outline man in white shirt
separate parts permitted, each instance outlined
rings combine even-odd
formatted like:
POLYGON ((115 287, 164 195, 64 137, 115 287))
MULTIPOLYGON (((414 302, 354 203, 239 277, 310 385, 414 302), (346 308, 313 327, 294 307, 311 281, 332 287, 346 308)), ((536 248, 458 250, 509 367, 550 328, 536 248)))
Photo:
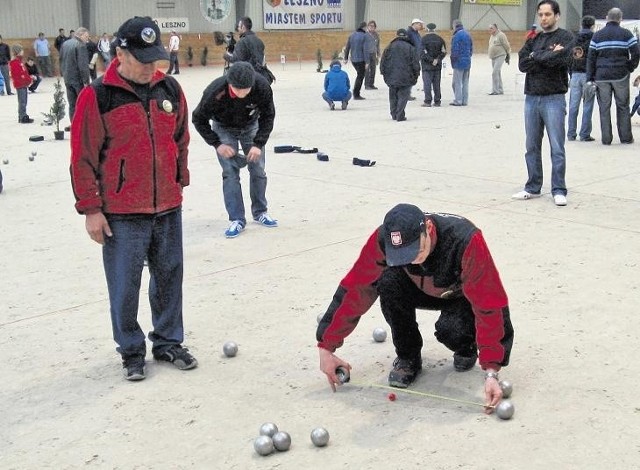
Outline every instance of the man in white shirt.
POLYGON ((169 42, 169 47, 170 65, 166 75, 172 74, 176 75, 180 73, 179 70, 178 55, 179 49, 180 39, 176 31, 172 30, 169 42))

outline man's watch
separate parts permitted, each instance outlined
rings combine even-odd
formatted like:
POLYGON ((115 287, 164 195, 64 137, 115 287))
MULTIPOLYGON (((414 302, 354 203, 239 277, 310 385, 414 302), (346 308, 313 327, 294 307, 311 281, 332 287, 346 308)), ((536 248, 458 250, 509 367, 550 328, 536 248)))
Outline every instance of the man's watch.
POLYGON ((493 378, 497 381, 499 381, 499 376, 497 372, 486 372, 485 375, 485 380, 490 379, 488 378, 493 378))

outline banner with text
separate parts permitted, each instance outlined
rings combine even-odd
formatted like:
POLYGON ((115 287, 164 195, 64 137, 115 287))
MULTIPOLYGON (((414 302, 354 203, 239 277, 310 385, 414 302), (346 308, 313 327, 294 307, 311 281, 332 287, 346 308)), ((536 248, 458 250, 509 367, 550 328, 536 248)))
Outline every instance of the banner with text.
POLYGON ((470 4, 482 4, 486 5, 507 6, 522 6, 522 0, 465 0, 465 3, 470 4))
POLYGON ((343 0, 263 0, 263 29, 268 30, 321 29, 342 29, 344 26, 344 13, 343 0))

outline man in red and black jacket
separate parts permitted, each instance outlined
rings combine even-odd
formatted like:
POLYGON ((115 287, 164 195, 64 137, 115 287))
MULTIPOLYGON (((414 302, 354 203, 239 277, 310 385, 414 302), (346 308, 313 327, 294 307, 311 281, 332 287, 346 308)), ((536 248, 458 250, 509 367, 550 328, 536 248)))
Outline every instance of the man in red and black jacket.
POLYGON ((169 59, 162 45, 159 28, 150 17, 134 17, 120 27, 113 45, 116 57, 103 75, 81 91, 73 119, 71 134, 71 175, 77 211, 86 216, 86 229, 92 239, 103 246, 103 260, 110 298, 113 334, 123 361, 124 376, 128 381, 145 379, 145 336, 137 320, 139 292, 143 265, 148 262, 150 276, 149 295, 154 330, 148 334, 155 360, 170 362, 180 369, 191 369, 197 366, 197 360, 183 346, 182 295, 183 261, 181 208, 183 187, 189 184, 187 161, 189 140, 187 103, 178 83, 158 70, 158 61, 169 59))
POLYGON ((383 224, 374 231, 367 241, 353 267, 341 282, 317 329, 320 365, 333 389, 339 381, 335 371, 339 366, 351 368, 349 364, 335 355, 335 351, 355 328, 360 318, 380 296, 381 311, 390 326, 397 357, 389 376, 389 385, 405 389, 413 382, 422 368, 421 350, 423 343, 416 319, 416 309, 440 310, 441 314, 435 325, 435 338, 454 352, 454 368, 458 371, 471 370, 478 359, 486 374, 484 389, 488 413, 501 400, 502 394, 498 381, 498 370, 508 364, 513 340, 513 329, 510 319, 507 296, 481 231, 465 218, 451 214, 425 213, 413 204, 399 204, 386 214, 383 224))

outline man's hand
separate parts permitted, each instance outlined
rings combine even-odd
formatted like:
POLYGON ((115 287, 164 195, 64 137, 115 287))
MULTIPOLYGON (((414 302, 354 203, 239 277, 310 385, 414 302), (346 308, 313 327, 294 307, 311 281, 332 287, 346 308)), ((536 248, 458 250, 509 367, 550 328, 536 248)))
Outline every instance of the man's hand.
POLYGON ((555 44, 552 50, 554 52, 562 51, 564 48, 565 47, 561 44, 555 44))
POLYGON ((229 159, 235 156, 237 152, 236 151, 232 146, 225 144, 220 144, 216 149, 217 152, 222 158, 229 159))
POLYGON ((111 231, 110 227, 103 213, 101 212, 91 214, 87 214, 85 223, 86 229, 89 234, 91 239, 100 244, 104 246, 104 237, 105 233, 109 238, 113 235, 111 231))
POLYGON ((510 63, 510 54, 506 54, 505 58, 505 62, 508 66, 510 63))
POLYGON ((501 401, 503 394, 497 378, 486 378, 484 387, 485 397, 485 413, 489 414, 493 413, 496 405, 501 401))
POLYGON ((319 347, 320 369, 327 377, 327 379, 333 391, 336 392, 336 385, 341 385, 341 383, 338 379, 335 373, 336 369, 340 366, 346 367, 350 372, 351 368, 350 364, 344 361, 326 349, 319 347))
POLYGON ((252 146, 248 153, 246 155, 247 161, 250 162, 256 162, 260 159, 262 152, 261 148, 256 146, 252 146))

